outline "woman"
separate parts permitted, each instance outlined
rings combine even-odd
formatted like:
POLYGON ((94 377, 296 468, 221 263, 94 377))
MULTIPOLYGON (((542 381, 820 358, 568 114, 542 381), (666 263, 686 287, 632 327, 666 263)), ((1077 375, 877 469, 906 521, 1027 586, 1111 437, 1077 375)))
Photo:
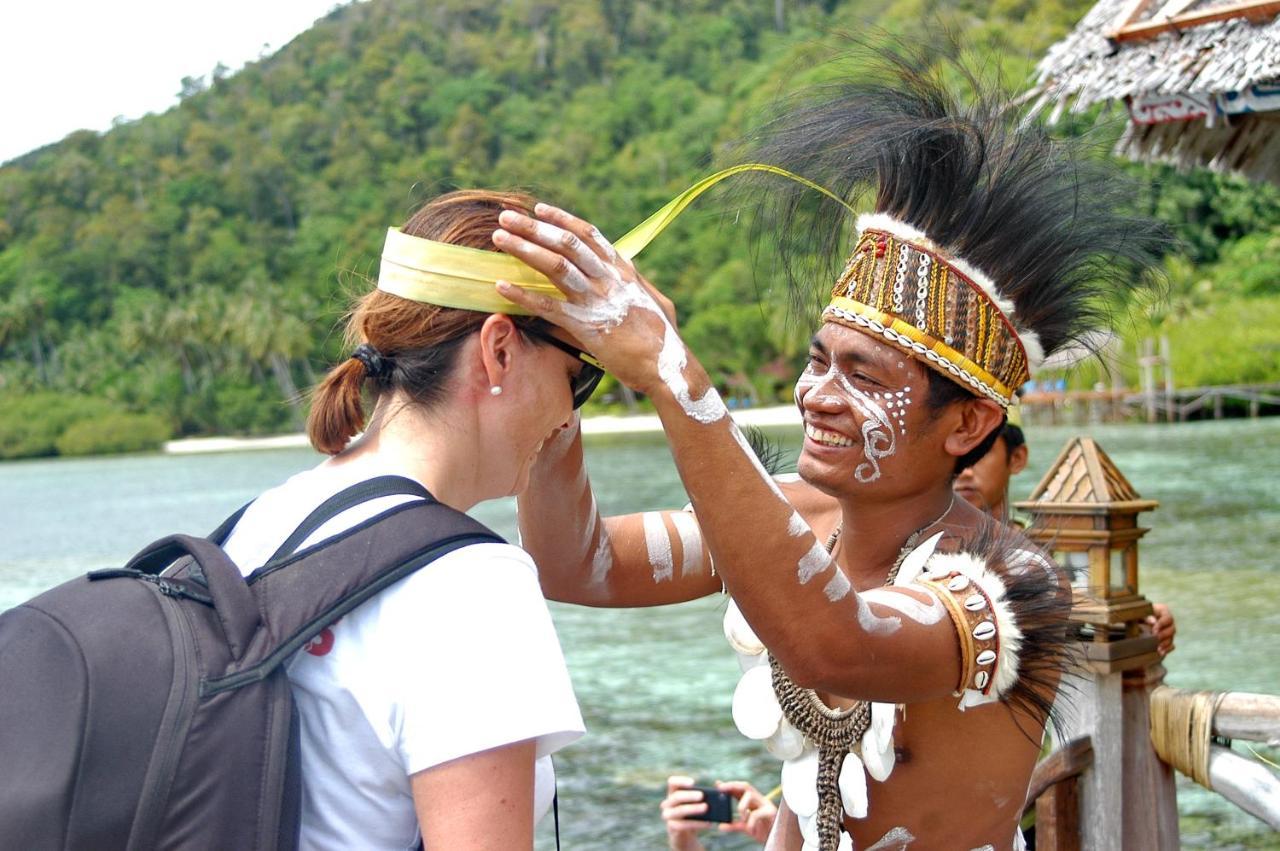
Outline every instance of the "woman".
MULTIPOLYGON (((447 554, 354 610, 289 663, 301 722, 303 794, 301 848, 407 848, 422 839, 426 848, 531 849, 534 824, 552 804, 555 778, 549 755, 582 735, 583 724, 532 561, 523 550, 507 544, 475 544, 447 554)), ((245 573, 264 563, 311 510, 352 484, 392 473, 415 480, 441 502, 463 512, 482 500, 520 493, 543 440, 564 425, 598 380, 599 371, 575 356, 579 351, 535 319, 440 306, 374 289, 356 302, 346 332, 354 356, 332 369, 315 392, 308 428, 313 446, 332 457, 260 496, 244 515, 224 547, 245 573), (364 398, 373 404, 366 424, 364 398)), ((468 191, 438 197, 416 213, 400 232, 412 238, 488 250, 498 214, 506 209, 530 210, 534 202, 523 195, 468 191)), ((331 536, 413 497, 395 495, 356 506, 319 529, 303 546, 331 536)))

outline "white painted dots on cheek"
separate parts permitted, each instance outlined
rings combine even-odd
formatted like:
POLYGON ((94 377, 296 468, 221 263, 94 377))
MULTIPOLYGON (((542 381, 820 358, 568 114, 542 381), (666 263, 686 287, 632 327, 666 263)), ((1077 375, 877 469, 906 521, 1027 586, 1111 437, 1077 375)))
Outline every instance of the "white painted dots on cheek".
POLYGON ((882 406, 886 421, 891 419, 899 434, 906 436, 906 409, 912 403, 911 386, 906 386, 901 390, 870 393, 871 400, 882 406))

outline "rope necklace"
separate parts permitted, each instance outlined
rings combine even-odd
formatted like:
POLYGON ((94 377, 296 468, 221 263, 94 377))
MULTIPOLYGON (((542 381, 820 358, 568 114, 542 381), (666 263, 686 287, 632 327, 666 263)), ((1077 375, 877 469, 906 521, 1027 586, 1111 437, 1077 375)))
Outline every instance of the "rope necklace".
MULTIPOLYGON (((844 709, 834 709, 826 705, 814 690, 797 686, 770 653, 773 688, 786 720, 818 748, 817 788, 819 801, 817 819, 820 851, 837 851, 844 813, 839 786, 839 776, 845 757, 858 747, 871 722, 870 702, 861 700, 844 709)), ((916 530, 906 539, 886 577, 885 587, 893 584, 904 561, 916 547, 923 532, 942 521, 955 505, 954 492, 947 507, 938 517, 916 530)), ((833 553, 842 532, 842 520, 832 532, 825 545, 828 552, 833 553)))

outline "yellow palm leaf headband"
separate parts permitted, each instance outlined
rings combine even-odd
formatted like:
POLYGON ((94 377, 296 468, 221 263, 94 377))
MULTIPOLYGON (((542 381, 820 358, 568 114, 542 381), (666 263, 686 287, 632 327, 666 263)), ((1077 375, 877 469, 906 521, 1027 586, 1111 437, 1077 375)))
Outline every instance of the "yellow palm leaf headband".
MULTIPOLYGON (((543 275, 511 255, 419 238, 403 233, 397 228, 389 228, 381 259, 378 289, 411 300, 454 308, 496 313, 523 314, 528 312, 499 295, 493 286, 497 280, 509 281, 530 291, 563 300, 564 294, 543 275)), ((852 207, 820 185, 784 169, 764 164, 745 164, 718 171, 689 187, 644 221, 615 242, 615 249, 627 260, 634 258, 700 195, 726 178, 748 171, 760 171, 779 175, 826 195, 852 211, 852 207)))

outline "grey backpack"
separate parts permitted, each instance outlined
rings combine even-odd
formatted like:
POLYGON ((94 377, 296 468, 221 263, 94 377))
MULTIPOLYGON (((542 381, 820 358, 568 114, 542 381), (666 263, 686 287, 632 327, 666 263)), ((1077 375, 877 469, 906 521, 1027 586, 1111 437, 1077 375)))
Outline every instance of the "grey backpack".
POLYGON ((220 547, 244 508, 206 538, 174 534, 147 547, 123 568, 93 571, 0 614, 0 847, 18 849, 292 849, 297 845, 300 793, 297 716, 283 663, 333 622, 380 591, 450 551, 475 543, 503 541, 483 525, 433 499, 419 484, 399 477, 383 477, 352 486, 317 508, 267 563, 246 578, 220 547), (294 555, 293 550, 328 520, 361 502, 400 493, 419 496, 294 555))

